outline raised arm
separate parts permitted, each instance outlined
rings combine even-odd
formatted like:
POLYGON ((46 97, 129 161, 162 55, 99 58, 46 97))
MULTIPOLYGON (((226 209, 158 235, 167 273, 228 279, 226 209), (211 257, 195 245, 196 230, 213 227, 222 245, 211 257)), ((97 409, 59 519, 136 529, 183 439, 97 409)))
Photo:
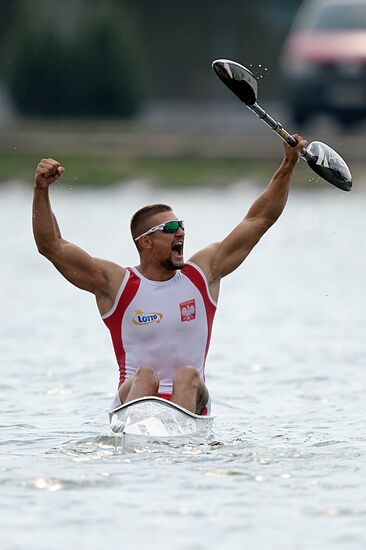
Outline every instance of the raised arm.
POLYGON ((52 262, 59 272, 68 280, 77 287, 95 294, 100 308, 107 310, 112 301, 125 272, 124 268, 113 263, 92 257, 77 246, 63 239, 56 219, 52 211, 49 196, 49 186, 54 182, 64 173, 64 169, 57 160, 50 159, 42 159, 36 170, 32 217, 34 238, 39 252, 52 262))
POLYGON ((300 152, 307 143, 296 133, 293 137, 298 141, 297 147, 291 147, 284 142, 284 158, 280 166, 273 176, 266 189, 253 204, 242 221, 223 241, 213 244, 193 256, 191 260, 201 267, 208 278, 213 294, 216 294, 215 289, 220 279, 235 270, 245 259, 266 231, 274 224, 281 214, 286 204, 293 170, 300 156, 300 152))

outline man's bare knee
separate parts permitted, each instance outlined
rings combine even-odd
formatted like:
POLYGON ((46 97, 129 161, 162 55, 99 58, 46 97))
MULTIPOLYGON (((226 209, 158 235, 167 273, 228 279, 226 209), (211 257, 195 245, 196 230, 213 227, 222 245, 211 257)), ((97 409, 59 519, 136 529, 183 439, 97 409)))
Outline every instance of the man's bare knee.
POLYGON ((172 401, 195 413, 200 414, 207 403, 208 399, 208 391, 196 368, 190 365, 186 365, 177 369, 175 373, 173 384, 173 396, 172 401))
POLYGON ((124 382, 119 389, 119 395, 122 403, 145 396, 154 395, 158 394, 159 383, 159 379, 155 371, 149 367, 139 367, 133 376, 124 382))
POLYGON ((159 384, 159 379, 155 371, 150 367, 141 366, 137 370, 133 378, 133 384, 136 383, 140 384, 149 385, 157 391, 159 384))
POLYGON ((198 388, 200 384, 200 377, 197 369, 190 365, 185 365, 187 366, 179 367, 175 372, 173 384, 178 385, 187 385, 191 387, 198 388))

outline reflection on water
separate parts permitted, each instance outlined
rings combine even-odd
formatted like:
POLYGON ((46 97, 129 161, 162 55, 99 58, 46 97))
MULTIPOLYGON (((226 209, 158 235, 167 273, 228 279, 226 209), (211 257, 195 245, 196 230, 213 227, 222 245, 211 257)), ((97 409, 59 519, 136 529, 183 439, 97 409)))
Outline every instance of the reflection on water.
MULTIPOLYGON (((213 400, 214 432, 209 444, 176 446, 158 444, 140 446, 122 455, 120 436, 110 433, 106 410, 117 385, 117 370, 109 337, 97 313, 93 298, 68 285, 45 260, 36 253, 30 226, 31 189, 20 186, 6 186, 0 189, 2 249, 2 320, 0 327, 2 370, 0 385, 0 506, 2 513, 0 544, 3 549, 96 548, 117 544, 123 536, 124 548, 162 548, 161 540, 150 535, 159 531, 174 549, 205 549, 218 545, 229 550, 245 544, 250 548, 292 549, 362 549, 365 544, 365 462, 364 399, 366 382, 364 333, 365 315, 363 286, 365 277, 363 194, 356 189, 347 195, 328 187, 318 188, 316 192, 294 191, 282 218, 237 272, 224 281, 207 368, 207 379, 213 400)), ((144 203, 170 202, 187 226, 186 257, 207 243, 222 238, 241 218, 259 191, 247 182, 225 190, 162 191, 139 184, 105 190, 77 191, 57 186, 53 192, 54 207, 64 235, 92 254, 129 265, 137 262, 128 227, 131 214, 144 203)))

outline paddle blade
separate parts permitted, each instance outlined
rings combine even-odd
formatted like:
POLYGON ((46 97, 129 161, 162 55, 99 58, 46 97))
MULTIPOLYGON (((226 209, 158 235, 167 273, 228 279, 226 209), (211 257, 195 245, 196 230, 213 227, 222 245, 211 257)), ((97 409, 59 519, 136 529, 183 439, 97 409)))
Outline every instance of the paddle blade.
POLYGON ((238 63, 224 59, 220 59, 213 62, 212 66, 217 75, 224 84, 243 102, 248 106, 252 105, 256 102, 257 96, 257 81, 253 73, 238 63))
POLYGON ((307 162, 312 169, 325 180, 342 190, 347 191, 351 191, 352 187, 352 176, 349 167, 340 155, 326 144, 318 141, 312 141, 305 151, 310 154, 311 158, 307 158, 307 162))

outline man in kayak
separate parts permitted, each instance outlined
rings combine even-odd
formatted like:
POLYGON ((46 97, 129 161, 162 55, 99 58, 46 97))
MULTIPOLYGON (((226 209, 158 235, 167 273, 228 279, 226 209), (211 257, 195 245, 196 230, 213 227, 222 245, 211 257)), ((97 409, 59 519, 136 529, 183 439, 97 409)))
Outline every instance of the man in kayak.
POLYGON ((306 142, 298 135, 293 135, 298 143, 294 149, 284 142, 284 159, 266 189, 253 204, 244 218, 222 241, 211 244, 195 254, 185 263, 183 255, 185 234, 183 221, 179 219, 168 205, 157 204, 144 207, 134 214, 131 221, 131 232, 141 260, 138 266, 126 268, 109 261, 92 257, 75 245, 63 239, 57 222, 50 205, 49 186, 65 172, 59 161, 43 158, 36 169, 33 208, 33 233, 39 252, 52 262, 58 271, 74 285, 95 295, 98 309, 111 335, 120 375, 114 407, 140 397, 158 395, 198 414, 207 414, 210 406, 209 394, 205 382, 205 365, 220 286, 221 279, 239 267, 263 235, 276 221, 283 211, 287 200, 292 173, 306 142))

